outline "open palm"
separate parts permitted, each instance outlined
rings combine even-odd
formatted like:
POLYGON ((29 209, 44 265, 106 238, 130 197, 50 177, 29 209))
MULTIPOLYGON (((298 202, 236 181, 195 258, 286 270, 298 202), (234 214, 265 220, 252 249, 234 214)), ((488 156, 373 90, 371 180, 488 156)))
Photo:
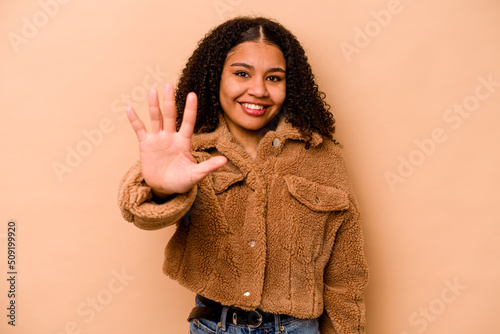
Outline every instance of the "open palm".
POLYGON ((215 157, 198 164, 191 154, 191 138, 193 134, 197 110, 197 96, 192 92, 188 94, 182 121, 179 131, 176 131, 176 113, 174 93, 172 84, 165 84, 162 102, 163 114, 160 108, 157 90, 151 90, 148 97, 149 111, 151 122, 151 133, 147 131, 144 124, 130 105, 127 109, 127 116, 137 136, 139 142, 141 169, 145 182, 151 187, 156 196, 165 197, 177 193, 184 193, 188 191, 210 173, 226 163, 227 159, 221 156, 215 157))

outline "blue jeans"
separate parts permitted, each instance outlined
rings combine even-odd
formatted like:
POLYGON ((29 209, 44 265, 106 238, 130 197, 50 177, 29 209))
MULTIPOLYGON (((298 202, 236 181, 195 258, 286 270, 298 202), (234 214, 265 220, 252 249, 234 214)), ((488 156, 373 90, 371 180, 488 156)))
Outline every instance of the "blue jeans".
MULTIPOLYGON (((264 323, 257 328, 251 328, 244 326, 235 325, 227 321, 230 319, 225 319, 225 313, 224 311, 220 322, 216 322, 204 319, 192 319, 190 325, 189 334, 262 334, 320 334, 319 329, 319 324, 318 319, 306 319, 288 318, 284 321, 280 321, 278 316, 274 317, 279 321, 276 325, 275 322, 269 323, 264 323)), ((199 301, 196 297, 196 306, 205 306, 199 301)))

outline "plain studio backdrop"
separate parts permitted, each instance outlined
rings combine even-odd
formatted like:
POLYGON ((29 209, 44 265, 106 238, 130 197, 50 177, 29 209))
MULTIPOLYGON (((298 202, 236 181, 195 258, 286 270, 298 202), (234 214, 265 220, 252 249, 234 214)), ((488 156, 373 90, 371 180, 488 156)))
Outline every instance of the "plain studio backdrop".
POLYGON ((361 208, 371 280, 366 294, 368 334, 494 334, 499 332, 500 288, 500 216, 498 212, 500 130, 500 2, 491 0, 453 0, 289 1, 240 0, 172 1, 27 0, 0 3, 0 105, 1 141, 0 260, 2 264, 0 332, 11 334, 187 333, 187 316, 194 303, 194 295, 162 274, 163 249, 175 227, 143 232, 121 218, 116 200, 119 181, 138 156, 136 137, 124 115, 125 106, 132 103, 143 118, 147 119, 146 89, 175 81, 198 41, 213 27, 236 15, 257 14, 277 19, 296 35, 306 50, 321 90, 325 92, 337 122, 337 139, 342 143, 350 174, 361 208), (16 224, 14 281, 8 273, 9 221, 16 224))

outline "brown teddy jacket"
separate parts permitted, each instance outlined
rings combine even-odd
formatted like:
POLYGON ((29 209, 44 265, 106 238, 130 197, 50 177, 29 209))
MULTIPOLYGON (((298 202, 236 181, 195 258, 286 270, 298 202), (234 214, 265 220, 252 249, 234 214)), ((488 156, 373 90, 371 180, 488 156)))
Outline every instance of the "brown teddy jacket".
POLYGON ((124 177, 119 190, 119 204, 124 218, 144 230, 153 230, 176 224, 176 230, 165 250, 164 273, 192 291, 224 304, 249 310, 259 308, 266 312, 286 314, 300 318, 320 318, 321 333, 365 333, 365 307, 363 294, 368 278, 368 270, 363 251, 363 240, 357 203, 350 184, 340 149, 337 145, 317 134, 313 134, 311 148, 305 149, 305 137, 289 123, 280 122, 276 130, 267 132, 260 142, 255 161, 248 155, 228 130, 222 117, 218 128, 212 133, 195 134, 192 139, 192 153, 198 163, 216 155, 223 155, 228 158, 228 163, 205 178, 187 193, 179 194, 165 203, 158 203, 153 200, 152 192, 142 177, 139 163, 135 164, 124 177))

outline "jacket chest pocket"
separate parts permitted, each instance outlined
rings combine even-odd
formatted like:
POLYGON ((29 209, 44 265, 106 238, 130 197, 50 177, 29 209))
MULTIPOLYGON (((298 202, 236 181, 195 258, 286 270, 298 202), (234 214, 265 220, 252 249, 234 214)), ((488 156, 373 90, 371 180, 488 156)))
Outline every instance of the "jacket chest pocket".
POLYGON ((322 185, 318 183, 299 176, 292 175, 288 175, 284 177, 291 202, 284 219, 286 219, 285 224, 290 227, 289 233, 290 237, 289 246, 292 257, 299 261, 308 263, 315 260, 321 252, 325 237, 325 230, 327 221, 332 214, 348 209, 349 203, 347 194, 343 191, 334 187, 322 185))
POLYGON ((228 228, 234 228, 234 224, 239 220, 238 214, 242 215, 241 209, 242 211, 246 204, 246 198, 241 190, 241 186, 244 181, 244 176, 240 173, 236 173, 229 171, 217 171, 211 174, 212 184, 216 199, 214 199, 219 206, 221 211, 225 218, 225 220, 228 224, 228 228))

